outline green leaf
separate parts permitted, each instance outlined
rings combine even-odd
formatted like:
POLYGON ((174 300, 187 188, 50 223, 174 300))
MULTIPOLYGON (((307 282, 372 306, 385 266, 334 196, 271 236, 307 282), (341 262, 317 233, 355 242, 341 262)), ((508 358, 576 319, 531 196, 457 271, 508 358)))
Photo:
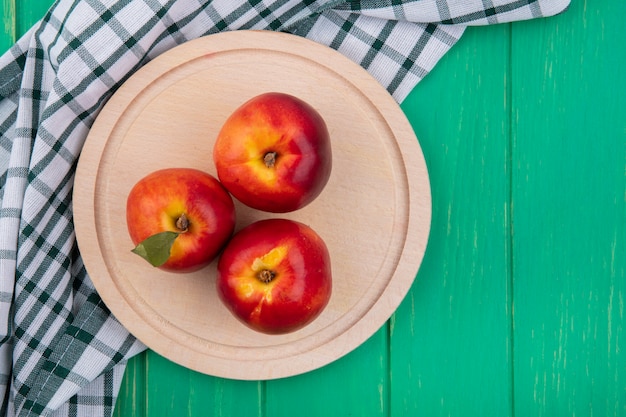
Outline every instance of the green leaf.
POLYGON ((149 262, 153 266, 158 267, 164 264, 169 259, 171 248, 176 238, 178 237, 179 233, 171 231, 164 231, 166 232, 161 232, 147 238, 138 244, 132 251, 134 253, 140 256, 149 262))

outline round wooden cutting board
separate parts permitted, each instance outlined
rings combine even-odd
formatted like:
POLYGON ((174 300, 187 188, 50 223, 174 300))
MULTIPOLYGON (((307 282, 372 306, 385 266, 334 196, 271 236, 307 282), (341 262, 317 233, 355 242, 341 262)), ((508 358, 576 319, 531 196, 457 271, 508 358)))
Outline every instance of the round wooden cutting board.
POLYGON ((74 211, 77 241, 89 275, 107 306, 125 327, 151 349, 177 363, 206 374, 235 379, 271 379, 299 374, 321 367, 352 351, 378 330, 393 313, 411 287, 423 257, 430 229, 431 199, 427 169, 417 138, 398 104, 366 71, 334 50, 297 36, 266 31, 236 31, 212 35, 185 43, 159 56, 134 74, 111 98, 97 118, 87 139, 78 164, 74 193, 74 211), (134 247, 127 232, 125 216, 126 198, 133 184, 152 171, 167 167, 193 167, 215 175, 211 152, 217 132, 229 114, 249 98, 268 91, 280 91, 302 98, 319 111, 329 127, 333 149, 333 169, 329 183, 319 197, 306 208, 284 215, 273 215, 248 208, 236 202, 238 229, 262 217, 286 217, 308 224, 325 240, 331 255, 334 289, 328 306, 313 323, 296 332, 280 336, 257 333, 236 320, 219 301, 215 288, 215 263, 193 274, 175 274, 158 270, 130 251, 134 247))

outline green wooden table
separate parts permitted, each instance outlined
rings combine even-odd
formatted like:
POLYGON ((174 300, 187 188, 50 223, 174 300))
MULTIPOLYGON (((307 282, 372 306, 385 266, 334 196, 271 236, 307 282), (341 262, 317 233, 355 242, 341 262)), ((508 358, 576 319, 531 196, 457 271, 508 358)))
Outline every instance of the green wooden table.
MULTIPOLYGON (((552 18, 470 29, 402 105, 421 142, 430 173, 433 198, 433 222, 426 256, 410 293, 389 322, 354 352, 319 370, 283 380, 243 382, 206 376, 181 367, 149 351, 130 361, 116 410, 116 416, 441 416, 626 416, 626 46, 626 3, 621 0, 574 0, 565 14, 552 18)), ((2 0, 0 51, 4 51, 45 12, 51 1, 2 0)))

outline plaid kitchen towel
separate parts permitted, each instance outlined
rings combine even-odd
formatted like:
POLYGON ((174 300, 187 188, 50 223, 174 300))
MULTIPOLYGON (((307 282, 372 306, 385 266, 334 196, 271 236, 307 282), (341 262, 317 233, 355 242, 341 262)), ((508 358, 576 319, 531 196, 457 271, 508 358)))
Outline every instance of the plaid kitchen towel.
POLYGON ((133 0, 57 0, 45 17, 0 58, 0 392, 3 415, 111 416, 127 359, 146 348, 117 323, 99 297, 83 265, 74 237, 71 196, 76 162, 89 129, 103 104, 129 75, 160 53, 191 39, 225 30, 260 29, 288 32, 305 37, 340 51, 370 72, 399 103, 461 36, 465 27, 556 15, 567 7, 570 0, 374 0, 352 1, 330 0, 133 0))

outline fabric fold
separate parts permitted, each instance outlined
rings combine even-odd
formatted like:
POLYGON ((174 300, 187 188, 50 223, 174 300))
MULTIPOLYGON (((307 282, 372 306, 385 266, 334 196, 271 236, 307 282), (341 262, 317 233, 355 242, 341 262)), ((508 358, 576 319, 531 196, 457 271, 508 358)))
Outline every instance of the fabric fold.
POLYGON ((106 101, 128 77, 156 56, 189 40, 223 31, 251 29, 281 31, 301 36, 337 50, 367 70, 400 103, 461 37, 467 25, 484 25, 549 16, 564 11, 570 0, 418 0, 414 1, 368 0, 359 1, 321 0, 309 2, 278 0, 251 2, 228 0, 137 0, 132 2, 115 0, 57 0, 46 15, 0 58, 0 392, 3 415, 107 416, 112 414, 126 361, 146 348, 114 318, 101 300, 83 264, 74 236, 72 198, 75 167, 90 128, 106 101))

